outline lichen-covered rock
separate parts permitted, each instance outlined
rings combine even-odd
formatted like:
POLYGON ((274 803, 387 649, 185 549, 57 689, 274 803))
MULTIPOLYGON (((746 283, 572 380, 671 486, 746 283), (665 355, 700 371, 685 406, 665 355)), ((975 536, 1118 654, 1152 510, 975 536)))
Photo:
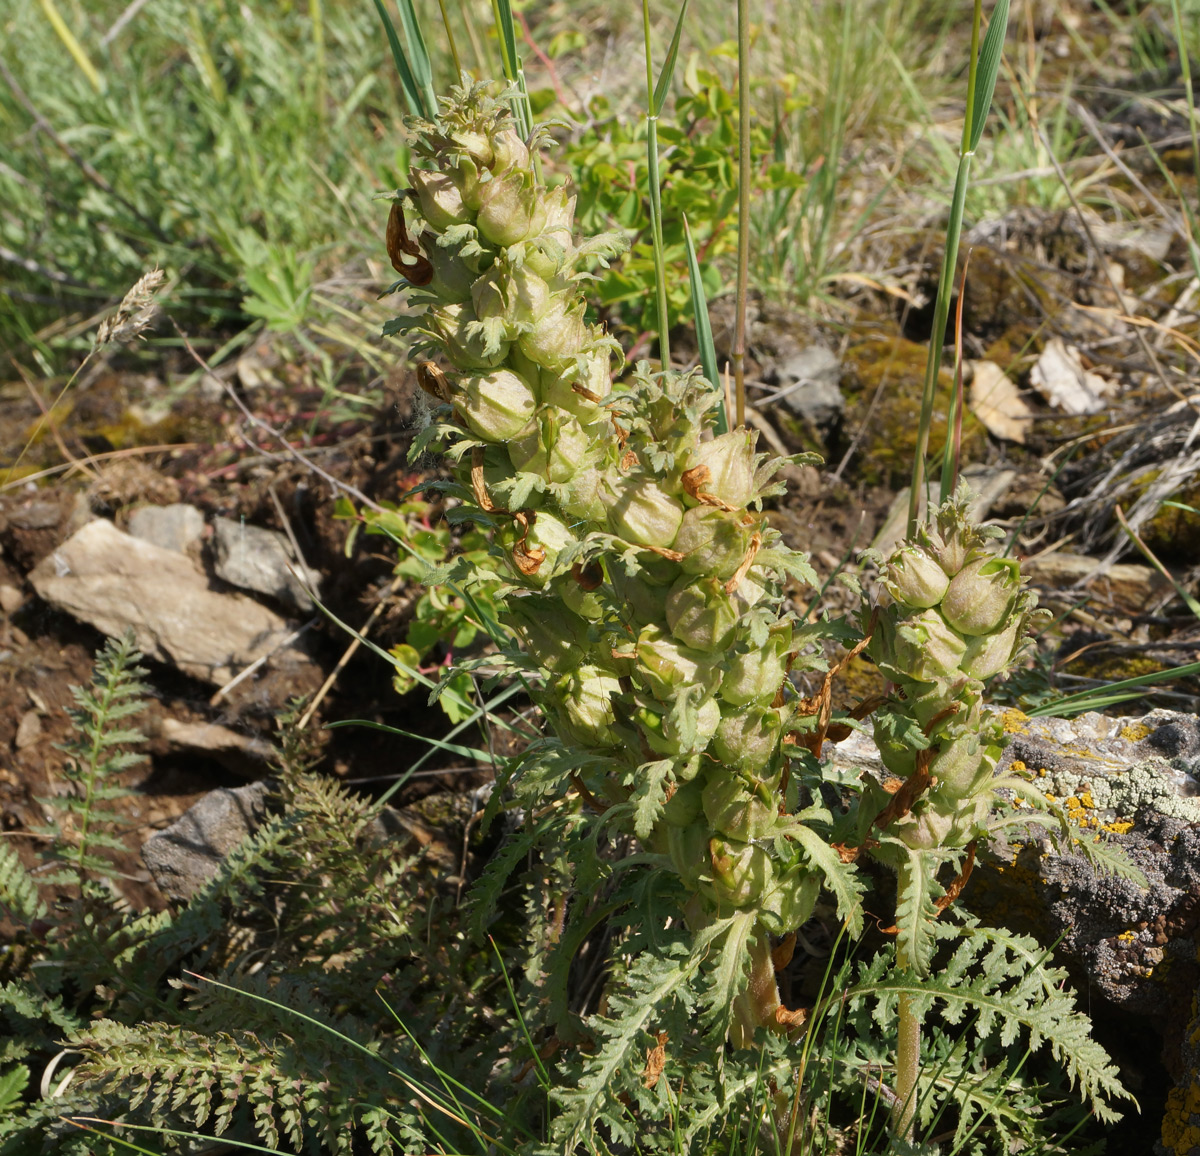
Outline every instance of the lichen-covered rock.
MULTIPOLYGON (((1006 844, 992 844, 992 855, 982 858, 961 900, 979 915, 1033 931, 1047 943, 1063 936, 1058 950, 1086 979, 1096 1013, 1101 998, 1122 1011, 1150 1019, 1163 1035, 1163 1063, 1177 1084, 1169 1097, 1160 1153, 1164 1156, 1200 1156, 1200 1015, 1196 1001, 1200 962, 1200 717, 1159 709, 1140 717, 1108 717, 1090 712, 1072 719, 1032 719, 1012 709, 1000 717, 1010 740, 997 771, 1025 776, 1063 807, 1083 838, 1117 845, 1144 874, 1150 886, 1094 870, 1083 856, 1055 852, 1042 826, 1009 828, 1006 844)), ((834 773, 844 781, 881 768, 880 754, 867 734, 858 732, 831 750, 834 773)), ((1001 805, 1019 810, 1026 805, 1010 797, 1001 805)))

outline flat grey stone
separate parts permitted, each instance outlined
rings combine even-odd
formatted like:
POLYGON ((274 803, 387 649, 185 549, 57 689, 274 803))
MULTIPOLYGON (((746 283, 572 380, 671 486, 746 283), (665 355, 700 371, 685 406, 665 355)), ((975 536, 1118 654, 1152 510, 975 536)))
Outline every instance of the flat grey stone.
POLYGON ((198 543, 203 535, 205 526, 203 514, 194 506, 183 503, 174 503, 164 506, 144 506, 136 508, 128 517, 127 532, 132 536, 148 542, 161 548, 184 554, 193 543, 198 543))
POLYGON ((97 519, 70 537, 31 572, 28 578, 37 594, 48 603, 116 638, 132 627, 140 650, 149 658, 173 665, 184 673, 219 686, 260 658, 275 656, 275 661, 313 666, 291 642, 292 630, 286 619, 246 595, 213 591, 205 574, 185 556, 123 533, 107 520, 97 519))
POLYGON ((795 413, 819 428, 827 428, 841 418, 845 408, 845 400, 840 389, 841 363, 835 354, 821 346, 811 346, 782 360, 776 368, 780 388, 774 397, 781 400, 795 413))
POLYGON ((269 786, 260 782, 233 789, 219 788, 206 794, 168 828, 151 836, 142 847, 142 856, 158 887, 171 899, 189 900, 216 875, 226 857, 259 826, 265 816, 269 786))
POLYGON ((317 590, 321 575, 294 561, 290 544, 285 535, 276 531, 224 518, 216 518, 214 522, 214 567, 217 575, 232 585, 271 597, 283 606, 306 613, 313 609, 314 603, 306 588, 317 590))

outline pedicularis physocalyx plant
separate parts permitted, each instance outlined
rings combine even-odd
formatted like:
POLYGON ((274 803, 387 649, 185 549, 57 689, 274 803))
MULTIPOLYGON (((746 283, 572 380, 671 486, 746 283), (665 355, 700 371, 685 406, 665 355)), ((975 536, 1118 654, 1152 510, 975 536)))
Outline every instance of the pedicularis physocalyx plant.
MULTIPOLYGON (((762 514, 763 499, 779 492, 779 460, 765 461, 744 429, 713 436, 720 394, 697 375, 639 367, 614 386, 621 350, 586 314, 580 282, 618 247, 611 237, 573 238, 573 197, 543 183, 531 154, 543 139, 522 140, 505 105, 477 85, 456 90, 437 123, 417 121, 410 189, 395 199, 388 228, 388 254, 410 287, 411 312, 388 327, 415 335, 414 350, 444 359, 419 364, 418 381, 442 405, 412 451, 439 441, 456 465, 457 517, 489 528, 507 583, 497 603, 520 648, 497 638, 553 727, 516 762, 513 782, 527 816, 527 829, 480 884, 484 905, 530 848, 542 855, 526 908, 542 935, 525 976, 557 975, 538 989, 550 1031, 569 1036, 566 989, 571 960, 590 930, 628 905, 640 909, 624 920, 625 994, 610 997, 614 1019, 593 1018, 594 1050, 563 1103, 558 1137, 570 1143, 601 1117, 616 1140, 632 1140, 625 1108, 606 1114, 618 1091, 636 1110, 674 1112, 648 1057, 642 1081, 635 1078, 648 1032, 665 1042, 694 1032, 743 1045, 801 1029, 804 1017, 781 1006, 771 945, 807 920, 824 888, 854 937, 862 924, 856 850, 832 843, 834 818, 821 802, 818 756, 829 725, 828 692, 802 699, 789 674, 822 665, 814 647, 825 637, 853 638, 848 628, 799 620, 785 609, 784 582, 815 580, 805 558, 783 545, 762 514), (600 880, 637 864, 657 870, 604 907, 592 905, 600 880), (641 843, 623 859, 596 850, 602 835, 641 843)), ((889 603, 873 615, 871 652, 895 688, 875 721, 886 766, 898 780, 864 792, 859 843, 900 872, 898 974, 928 971, 940 899, 956 894, 957 882, 939 886, 936 872, 987 829, 999 736, 982 711, 982 680, 1006 669, 1018 653, 1032 606, 1015 564, 986 552, 961 503, 952 502, 886 563, 889 603)), ((848 997, 901 1000, 900 1100, 914 1102, 921 1013, 933 998, 953 999, 955 979, 916 998, 868 968, 848 997)), ((1021 996, 1010 1013, 1052 1043, 1064 1010, 1044 999, 1031 1011, 1021 996)), ((1029 947, 992 947, 986 985, 1005 982, 1036 955, 1029 947)), ((776 1123, 786 1123, 790 1101, 781 1081, 797 1064, 786 1057, 770 1077, 776 1123)), ((470 592, 471 566, 442 573, 470 592)), ((1092 1074, 1088 1092, 1113 1082, 1092 1074)), ((897 1125, 911 1135, 912 1110, 897 1125)), ((706 1078, 721 1080, 724 1060, 706 1078)))
POLYGON ((694 374, 652 373, 644 363, 620 389, 610 385, 617 345, 587 320, 579 284, 589 265, 615 251, 611 237, 577 245, 572 237, 573 197, 540 184, 506 108, 477 86, 458 91, 438 125, 420 123, 415 152, 432 167, 411 172, 412 197, 394 204, 389 232, 396 266, 424 290, 410 299, 425 310, 395 325, 421 335, 416 349, 441 352, 451 369, 421 364, 418 379, 458 420, 431 428, 448 441, 473 518, 491 520, 514 585, 504 607, 530 661, 544 677, 538 697, 562 744, 588 757, 572 778, 579 796, 672 865, 686 889, 685 918, 694 932, 732 918, 754 964, 750 990, 731 1011, 736 1037, 748 1042, 757 1026, 775 1022, 780 1007, 768 938, 794 930, 809 917, 823 882, 835 887, 843 916, 858 919, 854 879, 814 827, 831 818, 820 806, 798 809, 799 787, 789 772, 800 702, 787 676, 821 632, 781 611, 785 577, 816 581, 805 558, 782 545, 761 514, 762 498, 782 491, 774 479, 780 462, 766 462, 746 430, 711 436, 721 398, 713 386, 694 374))

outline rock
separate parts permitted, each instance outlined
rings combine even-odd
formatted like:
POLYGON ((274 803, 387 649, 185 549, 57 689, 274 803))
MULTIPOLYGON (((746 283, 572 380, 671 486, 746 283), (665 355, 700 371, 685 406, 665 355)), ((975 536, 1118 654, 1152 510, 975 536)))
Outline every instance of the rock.
POLYGON ((1031 558, 1022 564, 1022 569, 1036 586, 1065 590, 1085 589, 1099 599, 1131 612, 1143 613, 1154 600, 1170 593, 1173 589, 1168 579, 1149 567, 1136 564, 1116 564, 1105 566, 1098 559, 1066 552, 1056 552, 1031 558))
POLYGON ((253 777, 262 773, 265 766, 278 755, 278 749, 271 743, 260 736, 244 734, 216 723, 200 722, 184 722, 171 718, 163 718, 159 725, 157 735, 166 740, 171 748, 210 755, 227 770, 246 777, 253 777))
POLYGON ((820 430, 828 429, 841 420, 846 404, 840 389, 841 364, 836 355, 824 347, 813 345, 793 354, 778 362, 775 368, 775 375, 779 388, 771 400, 783 400, 794 413, 820 430))
POLYGON ((190 546, 201 541, 205 528, 204 517, 196 507, 183 503, 174 503, 164 506, 147 505, 136 508, 128 515, 127 532, 132 536, 164 549, 187 555, 190 546))
MULTIPOLYGON (((1069 719, 1032 719, 1012 709, 1002 715, 1010 740, 999 769, 1027 778, 1062 802, 1084 838, 1116 844, 1147 878, 1147 888, 1133 880, 1095 871, 1081 855, 1057 853, 1040 824, 1010 826, 1006 843, 996 842, 980 861, 960 901, 985 920, 1033 933, 1046 945, 1063 937, 1056 951, 1074 971, 1077 990, 1087 990, 1094 1017, 1105 1014, 1102 999, 1119 1011, 1149 1020, 1163 1040, 1163 1062, 1177 1085, 1169 1096, 1163 1131, 1167 1156, 1200 1155, 1200 1019, 1195 998, 1200 979, 1196 948, 1200 942, 1200 717, 1159 709, 1140 717, 1114 718, 1092 713, 1069 719)), ((828 752, 832 775, 845 781, 882 768, 870 736, 856 732, 828 752)), ((1009 800, 1016 812, 1028 806, 1009 800)))
POLYGON ((66 540, 32 571, 29 578, 38 595, 52 605, 116 638, 132 626, 140 649, 148 658, 173 665, 187 675, 221 686, 237 672, 262 657, 275 654, 277 662, 310 664, 298 649, 286 645, 292 632, 285 619, 247 596, 210 590, 206 576, 186 557, 125 534, 105 519, 97 519, 66 540))
POLYGON ((224 860, 265 818, 269 786, 262 782, 232 789, 220 788, 207 793, 168 828, 151 836, 142 847, 142 856, 156 883, 165 895, 176 900, 189 900, 217 873, 224 860))
POLYGON ((286 536, 276 531, 249 525, 224 518, 214 520, 214 550, 216 574, 230 584, 268 596, 285 606, 306 613, 311 611, 314 604, 306 588, 317 590, 320 579, 319 574, 293 561, 292 550, 286 536))
POLYGON ((32 531, 56 528, 63 518, 63 508, 58 502, 42 499, 32 499, 12 509, 7 512, 7 522, 18 530, 32 531))
POLYGON ((10 584, 0 584, 0 609, 6 614, 13 614, 24 604, 25 598, 20 589, 10 584))
POLYGON ((43 729, 38 711, 34 709, 30 709, 23 714, 19 721, 14 740, 14 746, 17 751, 22 751, 36 744, 41 738, 43 729))

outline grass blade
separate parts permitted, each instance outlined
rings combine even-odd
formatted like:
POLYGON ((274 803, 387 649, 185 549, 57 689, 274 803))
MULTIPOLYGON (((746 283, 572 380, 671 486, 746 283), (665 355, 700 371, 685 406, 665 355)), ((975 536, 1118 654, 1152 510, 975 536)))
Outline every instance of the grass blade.
POLYGON ((77 66, 97 93, 102 93, 106 87, 103 80, 80 43, 72 32, 52 0, 41 0, 41 5, 47 19, 74 60, 77 66))
POLYGON ((400 43, 395 26, 381 0, 374 0, 374 4, 383 23, 392 55, 401 83, 410 113, 416 116, 429 116, 424 107, 422 93, 400 43))
POLYGON ((670 89, 675 69, 684 21, 690 0, 683 0, 665 61, 653 93, 652 102, 653 113, 656 117, 660 115, 670 89))
MULTIPOLYGON (((513 100, 513 111, 523 134, 527 139, 533 132, 532 112, 521 61, 517 51, 511 0, 492 0, 494 20, 500 45, 503 66, 506 78, 518 88, 519 96, 513 100)), ((535 172, 540 180, 540 159, 535 156, 535 172)))
POLYGON ((642 0, 642 7, 646 80, 647 160, 649 201, 652 245, 655 271, 660 363, 662 370, 670 370, 669 317, 662 224, 661 189, 658 162, 657 114, 656 103, 658 96, 653 80, 650 27, 649 0, 642 0))
MULTIPOLYGON (((698 351, 704 376, 715 388, 720 389, 721 385, 705 290, 686 213, 683 218, 689 277, 698 351)), ((723 398, 718 411, 717 434, 728 432, 729 423, 723 398)))
POLYGON ((973 153, 980 142, 992 99, 1001 61, 1009 14, 1009 0, 998 0, 980 50, 976 83, 976 104, 972 120, 969 144, 969 151, 973 153))
POLYGON ((1041 705, 1027 712, 1029 717, 1063 717, 1067 714, 1075 714, 1090 710, 1101 710, 1110 705, 1141 697, 1137 688, 1155 685, 1172 680, 1200 675, 1200 662, 1119 681, 1093 690, 1078 692, 1041 705))
POLYGON ((432 78, 432 67, 420 26, 419 19, 413 5, 413 0, 397 0, 397 6, 406 43, 409 49, 411 70, 416 84, 421 95, 426 117, 431 119, 436 115, 438 106, 432 78))

